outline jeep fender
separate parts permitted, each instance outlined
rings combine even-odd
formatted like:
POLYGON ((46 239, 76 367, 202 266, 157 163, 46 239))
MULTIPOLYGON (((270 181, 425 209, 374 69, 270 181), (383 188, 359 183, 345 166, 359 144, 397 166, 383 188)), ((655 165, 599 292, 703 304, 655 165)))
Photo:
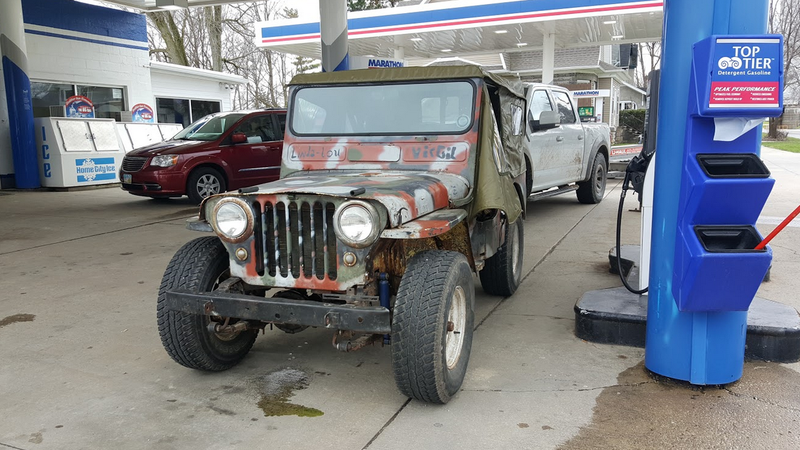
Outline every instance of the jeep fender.
POLYGON ((385 229, 381 234, 381 238, 394 239, 422 239, 437 236, 448 232, 467 217, 467 212, 463 209, 445 209, 438 210, 394 228, 385 229))

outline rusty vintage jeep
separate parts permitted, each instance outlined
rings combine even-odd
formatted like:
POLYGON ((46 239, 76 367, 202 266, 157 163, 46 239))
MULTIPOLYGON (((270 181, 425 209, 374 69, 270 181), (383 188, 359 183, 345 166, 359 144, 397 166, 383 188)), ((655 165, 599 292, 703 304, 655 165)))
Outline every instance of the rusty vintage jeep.
POLYGON ((521 86, 471 66, 449 67, 382 69, 299 75, 292 81, 280 180, 210 197, 201 204, 199 218, 189 221, 189 228, 217 234, 192 240, 178 251, 166 269, 158 295, 158 326, 164 347, 175 361, 190 368, 214 371, 229 369, 245 357, 260 330, 272 325, 290 334, 312 326, 333 329, 335 348, 351 352, 376 341, 391 346, 395 382, 403 394, 425 402, 444 403, 459 391, 467 368, 474 327, 474 273, 478 273, 484 292, 509 297, 521 282, 526 179, 523 144, 525 102, 521 86))

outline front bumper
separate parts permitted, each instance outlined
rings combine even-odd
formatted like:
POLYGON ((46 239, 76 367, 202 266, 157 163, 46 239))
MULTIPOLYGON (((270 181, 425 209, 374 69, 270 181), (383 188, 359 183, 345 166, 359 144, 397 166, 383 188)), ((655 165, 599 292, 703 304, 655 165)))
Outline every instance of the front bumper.
POLYGON ((387 308, 379 306, 361 306, 325 303, 308 300, 299 300, 280 298, 261 298, 248 295, 222 292, 198 293, 177 290, 166 292, 165 305, 167 309, 192 314, 214 315, 249 320, 255 320, 271 323, 310 326, 378 334, 389 334, 391 330, 391 315, 387 308))
POLYGON ((178 171, 156 170, 147 170, 147 168, 141 171, 133 172, 120 171, 119 176, 122 189, 134 194, 140 195, 169 196, 180 196, 186 194, 186 177, 182 172, 178 171), (131 175, 131 183, 126 183, 125 175, 131 175))

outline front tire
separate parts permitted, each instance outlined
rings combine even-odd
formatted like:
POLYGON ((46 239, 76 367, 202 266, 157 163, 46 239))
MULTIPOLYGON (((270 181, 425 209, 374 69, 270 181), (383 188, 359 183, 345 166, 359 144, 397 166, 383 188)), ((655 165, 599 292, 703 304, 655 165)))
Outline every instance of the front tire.
POLYGON ((580 203, 587 204, 596 204, 601 202, 604 196, 607 178, 608 165, 605 156, 601 153, 597 153, 593 162, 590 179, 578 183, 577 197, 580 203))
POLYGON ((411 258, 399 287, 393 311, 392 326, 392 363, 395 380, 398 388, 404 395, 421 401, 445 404, 459 391, 465 376, 471 349, 474 323, 474 289, 471 269, 465 255, 450 251, 424 251, 411 258))
POLYGON ((210 167, 200 167, 191 172, 187 182, 187 195, 192 201, 198 204, 205 198, 226 191, 226 181, 219 171, 210 167))
POLYGON ((186 367, 209 371, 220 371, 228 369, 240 362, 250 350, 257 336, 257 330, 247 330, 232 334, 221 335, 209 330, 210 318, 206 315, 185 313, 166 309, 166 291, 182 289, 192 292, 210 292, 229 276, 229 264, 228 255, 221 241, 216 237, 203 237, 192 240, 179 249, 166 268, 158 293, 157 318, 159 332, 163 346, 172 359, 186 367))
POLYGON ((522 273, 524 238, 523 220, 521 216, 514 222, 506 225, 506 240, 494 255, 486 260, 485 266, 479 273, 482 287, 485 292, 491 295, 504 296, 510 296, 515 292, 521 283, 522 273))

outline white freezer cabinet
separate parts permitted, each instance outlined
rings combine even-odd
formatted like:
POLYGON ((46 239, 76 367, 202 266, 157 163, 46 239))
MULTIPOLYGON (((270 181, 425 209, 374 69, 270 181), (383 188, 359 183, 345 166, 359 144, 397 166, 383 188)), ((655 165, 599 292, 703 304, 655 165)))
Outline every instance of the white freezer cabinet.
POLYGON ((118 173, 125 152, 116 129, 116 122, 112 119, 60 118, 47 117, 35 119, 37 142, 37 150, 41 183, 45 187, 69 187, 118 183, 118 173))
POLYGON ((182 124, 136 123, 125 123, 119 122, 116 126, 125 151, 126 153, 138 148, 169 139, 182 130, 183 128, 182 124))

